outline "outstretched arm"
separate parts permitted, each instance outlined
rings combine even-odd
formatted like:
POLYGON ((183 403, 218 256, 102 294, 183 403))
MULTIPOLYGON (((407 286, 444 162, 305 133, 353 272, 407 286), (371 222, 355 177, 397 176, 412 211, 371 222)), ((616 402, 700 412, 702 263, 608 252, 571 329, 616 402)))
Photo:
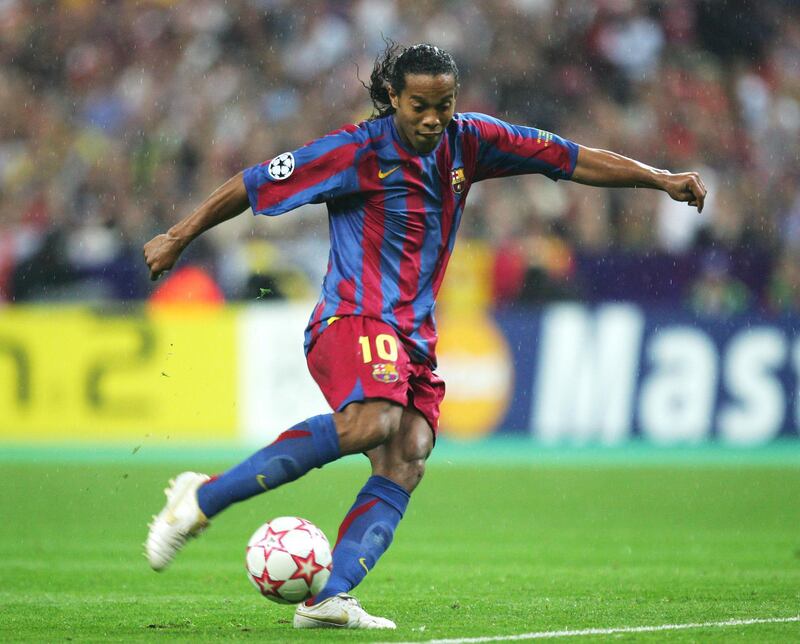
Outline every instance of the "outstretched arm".
POLYGON ((217 189, 192 213, 173 226, 164 234, 160 234, 144 245, 144 258, 150 270, 151 280, 155 280, 174 265, 181 253, 191 241, 205 231, 216 225, 234 217, 244 211, 250 205, 243 179, 243 173, 240 172, 217 189))
POLYGON ((668 171, 657 169, 613 152, 580 146, 576 165, 571 179, 576 182, 588 185, 606 187, 642 187, 662 190, 666 192, 676 201, 687 202, 689 206, 696 206, 699 213, 703 210, 706 188, 697 172, 692 172, 672 174, 668 171))

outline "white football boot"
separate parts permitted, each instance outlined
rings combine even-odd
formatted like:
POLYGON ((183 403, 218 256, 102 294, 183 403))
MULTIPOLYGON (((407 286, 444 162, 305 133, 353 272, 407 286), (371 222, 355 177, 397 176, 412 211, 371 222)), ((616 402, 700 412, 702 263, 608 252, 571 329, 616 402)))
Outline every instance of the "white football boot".
POLYGON ((296 609, 293 622, 294 628, 338 628, 361 629, 396 629, 395 623, 388 619, 370 615, 362 607, 356 598, 344 593, 340 593, 317 604, 309 606, 304 603, 299 604, 296 609))
POLYGON ((149 525, 149 533, 145 544, 146 556, 151 567, 158 572, 165 569, 189 538, 199 535, 208 525, 208 521, 198 505, 196 492, 201 485, 210 479, 208 475, 191 472, 183 472, 170 482, 170 486, 164 490, 167 498, 166 504, 162 510, 149 525))

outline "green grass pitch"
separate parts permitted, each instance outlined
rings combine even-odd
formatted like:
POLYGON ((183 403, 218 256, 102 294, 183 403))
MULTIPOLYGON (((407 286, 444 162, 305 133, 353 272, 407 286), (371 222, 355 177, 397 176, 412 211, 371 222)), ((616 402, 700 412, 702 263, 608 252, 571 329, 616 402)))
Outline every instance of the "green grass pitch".
MULTIPOLYGON (((148 519, 161 508, 166 479, 191 465, 210 472, 223 470, 240 454, 178 460, 176 451, 163 462, 126 450, 125 457, 72 459, 68 453, 32 451, 23 457, 0 459, 0 579, 0 641, 92 641, 249 639, 263 641, 402 641, 508 635, 568 629, 606 628, 797 616, 800 610, 800 459, 749 462, 649 457, 602 459, 544 459, 527 464, 505 457, 464 460, 445 451, 432 461, 388 552, 356 592, 367 609, 399 623, 395 632, 294 631, 291 626, 292 609, 261 599, 244 576, 244 544, 260 522, 288 513, 310 518, 334 540, 339 523, 369 471, 364 457, 355 457, 313 473, 298 482, 229 509, 161 575, 150 571, 140 551, 148 519)), ((800 641, 800 622, 615 635, 615 641, 800 641)), ((589 636, 580 641, 601 641, 609 636, 589 636)))

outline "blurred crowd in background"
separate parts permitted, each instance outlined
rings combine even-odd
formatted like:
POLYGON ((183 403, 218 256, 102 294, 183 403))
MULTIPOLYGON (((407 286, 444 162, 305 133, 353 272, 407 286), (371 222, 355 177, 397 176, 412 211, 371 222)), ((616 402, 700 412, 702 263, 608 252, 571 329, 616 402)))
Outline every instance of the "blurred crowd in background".
MULTIPOLYGON (((0 0, 0 302, 144 300, 152 291, 141 255, 142 244, 190 212, 207 194, 236 172, 343 125, 370 117, 371 105, 359 78, 366 81, 386 36, 404 44, 428 41, 452 52, 461 70, 458 111, 482 111, 510 121, 540 127, 587 146, 606 148, 673 171, 699 170, 710 192, 702 214, 651 190, 606 190, 532 177, 482 182, 472 189, 462 226, 460 246, 485 246, 491 250, 492 299, 496 307, 564 299, 637 301, 653 306, 686 307, 702 315, 734 315, 748 310, 773 315, 800 311, 800 9, 794 1, 676 0, 515 0, 467 1, 335 0, 56 1, 0 0)), ((311 206, 275 219, 239 217, 199 239, 188 250, 183 264, 202 268, 224 299, 315 298, 326 264, 328 240, 325 206, 311 206)))

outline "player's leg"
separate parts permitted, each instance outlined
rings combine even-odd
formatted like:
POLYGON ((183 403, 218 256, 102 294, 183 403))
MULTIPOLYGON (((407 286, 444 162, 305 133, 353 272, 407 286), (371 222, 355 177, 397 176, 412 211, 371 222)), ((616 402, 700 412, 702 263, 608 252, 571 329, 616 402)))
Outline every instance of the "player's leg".
POLYGON ((404 514, 411 494, 423 477, 426 461, 434 444, 434 433, 426 417, 413 407, 407 407, 403 414, 399 431, 385 443, 367 452, 372 465, 372 475, 361 490, 341 525, 333 555, 332 574, 325 588, 312 602, 300 605, 295 612, 294 627, 305 628, 346 625, 352 628, 394 628, 394 623, 387 619, 368 615, 348 592, 361 582, 392 542, 395 531, 404 514), (349 617, 346 624, 339 623, 344 612, 349 617))
POLYGON ((389 401, 373 400, 350 404, 341 412, 313 417, 283 432, 270 444, 223 474, 212 479, 198 489, 197 497, 200 508, 207 518, 211 518, 230 505, 297 479, 314 468, 319 468, 345 455, 366 451, 383 442, 398 428, 403 407, 389 401))
MULTIPOLYGON (((334 554, 332 575, 326 587, 315 600, 323 601, 341 592, 346 592, 357 585, 389 545, 395 529, 407 506, 410 494, 421 480, 426 460, 432 448, 439 415, 439 406, 444 395, 444 383, 427 365, 413 363, 391 327, 381 322, 366 319, 362 321, 336 322, 333 329, 341 324, 340 333, 348 332, 352 340, 356 338, 361 349, 353 366, 361 376, 357 388, 372 395, 392 395, 394 400, 406 401, 397 433, 393 434, 383 443, 367 451, 374 473, 361 491, 341 526, 334 554)), ((313 374, 325 393, 327 379, 316 374, 319 368, 310 362, 313 374)), ((335 361, 329 360, 321 367, 328 370, 335 361)), ((352 342, 344 342, 346 349, 352 342)))
POLYGON ((239 465, 198 488, 198 501, 201 509, 208 519, 233 503, 296 479, 314 467, 320 467, 344 455, 367 451, 383 443, 398 429, 407 397, 408 374, 400 375, 411 364, 407 354, 401 350, 394 330, 387 324, 371 319, 353 316, 333 321, 318 337, 308 356, 309 370, 335 413, 310 418, 284 432, 270 445, 261 450, 239 465))
POLYGON ((349 316, 331 324, 318 338, 308 357, 309 369, 335 413, 312 417, 285 431, 272 443, 222 475, 212 478, 205 475, 188 472, 178 476, 167 491, 167 504, 151 525, 145 548, 151 565, 157 571, 165 568, 189 538, 202 532, 209 519, 230 505, 291 481, 344 455, 367 451, 382 443, 398 430, 404 406, 407 400, 408 355, 401 351, 392 327, 372 319, 349 316))
POLYGON ((166 567, 189 538, 196 536, 204 530, 211 518, 232 504, 295 480, 314 468, 318 468, 344 455, 366 451, 382 443, 399 428, 403 408, 392 401, 370 400, 351 404, 341 412, 312 417, 280 434, 272 443, 221 475, 212 478, 202 474, 186 472, 178 476, 166 491, 167 503, 151 524, 145 548, 151 567, 159 571, 166 567))
POLYGON ((409 407, 404 411, 400 431, 389 441, 367 452, 372 465, 372 475, 361 490, 340 527, 333 556, 333 572, 325 588, 317 597, 317 602, 341 592, 347 592, 359 584, 392 542, 395 530, 405 512, 411 494, 424 476, 425 463, 433 447, 433 432, 426 418, 416 409, 409 407))

